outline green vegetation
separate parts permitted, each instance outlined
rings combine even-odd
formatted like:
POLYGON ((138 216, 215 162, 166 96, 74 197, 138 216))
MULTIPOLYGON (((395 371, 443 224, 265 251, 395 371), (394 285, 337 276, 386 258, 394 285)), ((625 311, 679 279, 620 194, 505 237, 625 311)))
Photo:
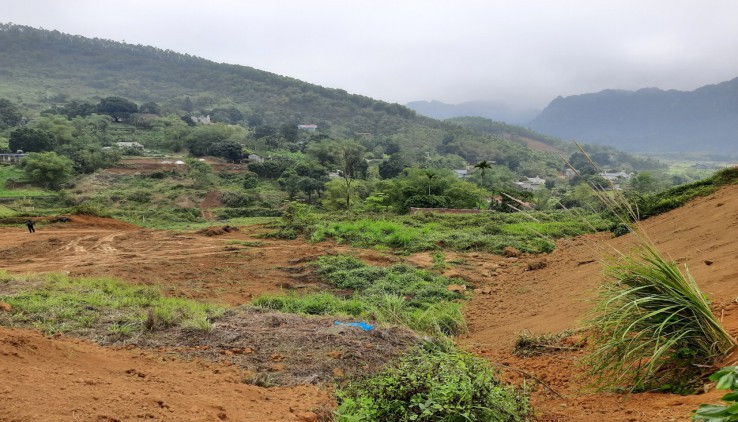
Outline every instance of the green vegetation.
POLYGON ((337 393, 339 407, 337 414, 337 421, 523 421, 528 419, 529 410, 527 400, 522 394, 502 384, 485 360, 455 349, 430 344, 407 355, 380 373, 342 388, 337 393))
POLYGON ((681 206, 690 200, 697 197, 710 195, 716 191, 723 185, 738 183, 738 168, 729 168, 717 172, 710 177, 699 181, 672 188, 652 195, 648 195, 641 197, 636 196, 631 198, 637 206, 641 218, 645 218, 663 213, 681 206))
POLYGON ((716 383, 716 389, 721 390, 730 390, 730 392, 724 395, 721 399, 727 405, 718 405, 702 404, 694 412, 692 419, 693 421, 712 422, 729 422, 738 420, 738 367, 734 366, 730 366, 721 369, 709 377, 710 380, 716 383))
POLYGON ((606 230, 613 226, 613 222, 594 213, 582 217, 563 210, 512 214, 506 213, 453 214, 420 213, 413 215, 396 216, 388 215, 370 218, 361 215, 339 214, 318 214, 307 208, 293 207, 294 211, 286 216, 276 235, 282 237, 293 238, 302 233, 310 241, 317 242, 330 239, 340 243, 347 243, 359 247, 391 248, 404 253, 441 249, 464 251, 476 250, 501 253, 506 246, 512 246, 522 251, 533 253, 550 252, 554 246, 553 241, 559 238, 591 233, 593 229, 606 230))
POLYGON ((20 198, 24 197, 49 195, 49 193, 39 188, 25 186, 23 182, 25 179, 25 174, 20 168, 13 166, 0 165, 0 198, 20 198))
POLYGON ((645 250, 637 257, 627 257, 605 268, 608 281, 602 285, 601 297, 591 322, 594 332, 592 349, 584 362, 596 385, 606 388, 623 388, 631 391, 650 390, 663 390, 686 392, 695 390, 703 370, 727 355, 735 346, 734 340, 724 329, 711 311, 709 303, 690 275, 681 273, 676 265, 663 259, 652 247, 645 246, 645 250))
POLYGON ((355 317, 402 325, 418 331, 434 335, 455 335, 465 332, 466 328, 461 310, 461 304, 455 301, 463 297, 458 293, 449 291, 447 287, 456 281, 404 264, 397 264, 386 268, 368 265, 353 257, 347 255, 322 256, 315 262, 316 270, 327 284, 342 291, 350 290, 354 293, 348 297, 341 297, 326 292, 303 295, 261 295, 252 302, 255 306, 287 312, 317 315, 331 315, 355 317))
POLYGON ((132 286, 112 279, 100 278, 73 278, 57 274, 33 276, 13 276, 3 273, 0 277, 0 291, 10 290, 12 293, 0 294, 0 300, 12 304, 13 310, 10 315, 0 313, 0 321, 5 325, 29 326, 47 333, 66 333, 101 339, 109 335, 129 335, 162 328, 176 326, 184 329, 209 330, 214 319, 222 315, 226 310, 224 306, 183 299, 166 297, 154 288, 132 286))

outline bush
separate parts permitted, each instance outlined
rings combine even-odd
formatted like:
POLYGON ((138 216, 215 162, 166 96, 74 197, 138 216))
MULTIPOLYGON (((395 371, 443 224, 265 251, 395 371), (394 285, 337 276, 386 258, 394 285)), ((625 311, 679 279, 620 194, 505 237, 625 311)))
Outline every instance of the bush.
POLYGON ((528 419, 528 403, 524 396, 510 387, 503 386, 487 363, 482 359, 465 352, 434 347, 418 348, 386 370, 370 378, 350 384, 337 392, 339 407, 337 411, 338 421, 523 421, 528 419))
POLYGON ((232 207, 236 208, 243 207, 247 207, 251 205, 256 202, 258 198, 253 195, 247 194, 241 192, 233 191, 222 191, 221 193, 220 200, 223 205, 227 207, 232 207))

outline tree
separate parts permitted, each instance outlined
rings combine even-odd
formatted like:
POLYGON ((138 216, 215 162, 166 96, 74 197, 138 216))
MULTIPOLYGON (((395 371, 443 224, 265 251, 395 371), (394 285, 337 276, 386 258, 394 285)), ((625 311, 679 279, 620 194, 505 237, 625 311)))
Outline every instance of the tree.
POLYGON ((183 101, 181 106, 182 110, 186 111, 186 112, 191 114, 194 109, 193 103, 192 102, 189 96, 187 96, 183 101))
POLYGON ((642 171, 630 179, 629 184, 630 188, 640 193, 652 193, 657 192, 660 188, 660 183, 652 173, 646 171, 642 171))
POLYGON ((393 154, 385 161, 379 164, 378 168, 379 174, 382 179, 390 179, 397 176, 402 172, 406 165, 406 164, 402 158, 399 154, 393 154))
POLYGON ((212 170, 212 166, 205 162, 194 159, 187 159, 186 163, 188 167, 188 174, 194 181, 195 188, 203 188, 208 187, 213 184, 214 175, 212 170))
POLYGON ((436 173, 431 171, 427 171, 426 170, 425 175, 428 179, 428 196, 432 195, 431 194, 432 180, 436 177, 436 173))
POLYGON ((161 113, 161 109, 159 105, 155 102, 146 102, 139 107, 139 112, 142 113, 153 114, 158 115, 161 113))
POLYGON ((297 183, 297 187, 303 192, 307 195, 308 203, 312 203, 312 194, 317 193, 320 197, 320 193, 324 190, 324 184, 322 181, 309 177, 300 177, 297 183))
POLYGON ((21 122, 23 117, 14 104, 8 100, 0 98, 0 128, 17 126, 21 122))
POLYGON ((350 210, 351 192, 351 185, 354 179, 365 177, 368 165, 364 157, 364 147, 356 143, 350 142, 340 143, 339 150, 340 155, 338 157, 341 171, 339 175, 343 178, 346 188, 346 207, 350 210))
POLYGON ((97 106, 93 104, 86 102, 78 100, 73 100, 66 104, 58 110, 59 113, 66 116, 71 119, 75 117, 91 115, 97 111, 97 106))
MULTIPOLYGON (((203 156, 211 154, 211 148, 214 144, 226 141, 226 140, 235 139, 245 135, 244 129, 240 127, 223 124, 211 124, 207 125, 201 125, 192 130, 186 140, 186 145, 192 155, 197 156, 203 156)), ((233 145, 223 145, 224 148, 229 150, 232 149, 233 145)))
POLYGON ((298 139, 298 129, 297 124, 288 123, 281 126, 280 131, 280 135, 288 142, 296 142, 298 139))
POLYGON ((72 160, 66 157, 57 155, 55 152, 41 152, 39 153, 31 152, 22 160, 21 164, 26 177, 33 183, 48 189, 55 190, 59 190, 62 184, 71 178, 74 173, 72 160))
POLYGON ((486 172, 486 170, 492 168, 492 167, 488 161, 484 160, 474 165, 474 168, 480 169, 481 171, 482 179, 484 180, 486 172))
POLYGON ((14 152, 21 150, 25 152, 42 152, 54 150, 55 142, 53 135, 43 130, 24 127, 15 130, 10 134, 9 145, 9 149, 14 152))
POLYGON ((239 143, 234 141, 224 140, 225 141, 216 142, 209 146, 208 150, 210 155, 224 158, 233 162, 236 162, 240 160, 244 157, 243 146, 239 143))
POLYGON ((138 110, 138 106, 134 103, 122 97, 106 97, 100 101, 100 102, 97 106, 97 112, 111 116, 117 123, 128 119, 132 113, 136 113, 138 110))

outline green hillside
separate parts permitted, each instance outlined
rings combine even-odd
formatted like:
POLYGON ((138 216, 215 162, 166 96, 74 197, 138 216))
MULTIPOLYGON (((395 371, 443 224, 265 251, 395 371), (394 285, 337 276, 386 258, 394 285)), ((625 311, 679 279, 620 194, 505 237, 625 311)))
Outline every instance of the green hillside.
MULTIPOLYGON (((215 121, 236 124, 253 129, 266 125, 274 129, 301 124, 315 124, 318 128, 311 138, 357 139, 380 159, 388 142, 399 145, 406 163, 423 163, 433 156, 453 154, 460 156, 470 165, 482 160, 513 163, 523 160, 537 162, 551 173, 554 169, 545 154, 530 151, 523 145, 510 142, 498 134, 490 136, 456 125, 420 116, 406 107, 348 93, 339 89, 328 88, 244 66, 216 63, 205 59, 151 47, 83 37, 4 23, 0 28, 0 72, 3 82, 0 86, 0 97, 14 102, 29 119, 50 108, 62 107, 73 101, 86 101, 93 104, 108 96, 119 96, 140 104, 154 102, 161 108, 161 114, 192 115, 211 115, 215 121)), ((455 166, 462 163, 453 158, 455 166)))

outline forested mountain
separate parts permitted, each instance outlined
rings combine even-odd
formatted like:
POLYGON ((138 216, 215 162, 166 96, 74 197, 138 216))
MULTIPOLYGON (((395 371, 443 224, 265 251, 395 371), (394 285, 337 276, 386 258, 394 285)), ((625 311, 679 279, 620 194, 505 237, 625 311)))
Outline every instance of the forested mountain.
POLYGON ((311 136, 359 140, 370 151, 381 158, 383 145, 398 144, 407 163, 421 163, 436 156, 454 155, 446 162, 449 167, 461 165, 460 158, 471 164, 487 159, 496 159, 499 163, 533 161, 550 166, 549 158, 498 136, 485 135, 462 127, 418 115, 407 107, 308 83, 245 66, 216 63, 205 59, 151 47, 77 36, 12 24, 0 24, 0 98, 12 101, 30 118, 48 109, 64 107, 73 101, 97 102, 109 96, 122 97, 139 104, 155 103, 161 114, 193 115, 210 114, 222 122, 241 125, 254 131, 267 125, 273 129, 294 128, 299 124, 316 124, 318 129, 311 136))
MULTIPOLYGON (((570 154, 572 146, 525 129, 483 119, 440 121, 418 115, 407 107, 312 84, 244 66, 217 63, 204 59, 157 48, 89 38, 10 24, 0 25, 0 100, 6 103, 5 110, 19 110, 6 125, 0 124, 0 138, 7 140, 20 118, 31 120, 35 128, 53 132, 69 125, 73 117, 101 111, 119 119, 107 111, 109 101, 129 109, 126 114, 139 112, 141 124, 155 131, 145 130, 124 140, 142 142, 146 147, 180 150, 185 147, 196 156, 208 153, 213 144, 227 139, 263 155, 280 151, 305 152, 324 140, 349 140, 363 145, 366 159, 385 160, 391 155, 393 167, 417 166, 456 169, 488 161, 513 176, 556 175, 564 167, 559 153, 570 154), (241 129, 230 129, 221 126, 195 131, 202 134, 198 142, 189 130, 175 135, 171 120, 183 117, 190 123, 193 116, 210 115, 213 121, 241 129), (315 125, 312 130, 296 133, 299 124, 315 125), (61 115, 61 121, 42 116, 61 115)), ((62 144, 73 137, 57 133, 62 144)), ((109 132, 103 143, 113 141, 109 132)))
POLYGON ((527 123, 538 114, 541 110, 531 108, 525 109, 511 107, 499 102, 487 101, 478 101, 466 102, 458 104, 448 104, 436 100, 432 101, 416 101, 407 103, 406 106, 422 115, 441 120, 464 116, 482 117, 496 121, 500 121, 512 124, 522 124, 527 123))
POLYGON ((532 129, 566 139, 573 139, 588 143, 607 144, 633 152, 704 152, 738 154, 738 78, 729 81, 702 87, 690 92, 649 88, 636 91, 608 90, 597 93, 555 98, 530 125, 532 129))

